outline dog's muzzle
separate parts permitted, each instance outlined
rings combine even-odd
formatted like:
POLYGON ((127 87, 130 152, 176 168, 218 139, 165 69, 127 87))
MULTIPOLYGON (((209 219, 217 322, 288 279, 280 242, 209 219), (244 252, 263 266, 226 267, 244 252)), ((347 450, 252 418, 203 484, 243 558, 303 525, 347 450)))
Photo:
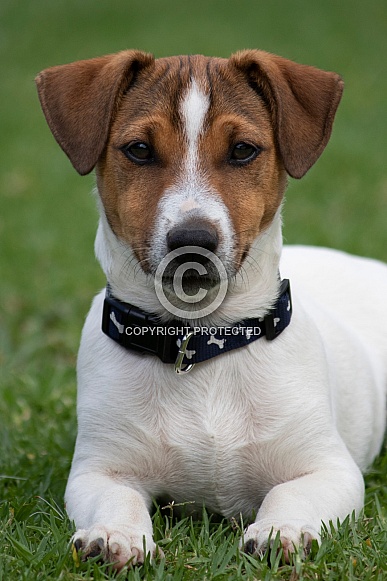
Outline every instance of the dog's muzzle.
POLYGON ((212 225, 202 220, 192 220, 171 228, 167 235, 167 248, 171 258, 163 274, 164 281, 167 287, 169 282, 176 280, 176 276, 181 279, 181 284, 187 294, 195 294, 199 288, 209 289, 219 284, 219 273, 210 257, 217 252, 219 244, 219 237, 216 228, 212 225))

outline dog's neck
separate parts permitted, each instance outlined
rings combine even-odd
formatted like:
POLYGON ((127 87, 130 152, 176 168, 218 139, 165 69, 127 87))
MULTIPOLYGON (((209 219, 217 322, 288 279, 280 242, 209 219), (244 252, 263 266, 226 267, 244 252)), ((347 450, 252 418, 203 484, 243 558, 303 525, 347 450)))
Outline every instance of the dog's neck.
MULTIPOLYGON (((222 303, 214 313, 200 319, 200 321, 192 320, 190 324, 222 326, 231 324, 244 319, 265 316, 275 303, 278 297, 280 288, 279 265, 282 247, 282 234, 281 209, 279 209, 269 227, 257 237, 240 269, 233 279, 229 281, 228 291, 222 303)), ((114 296, 124 302, 132 304, 144 311, 156 314, 163 321, 174 319, 160 303, 155 291, 153 277, 143 271, 130 247, 118 239, 108 224, 101 202, 99 202, 100 210, 100 219, 95 244, 95 252, 114 296)))

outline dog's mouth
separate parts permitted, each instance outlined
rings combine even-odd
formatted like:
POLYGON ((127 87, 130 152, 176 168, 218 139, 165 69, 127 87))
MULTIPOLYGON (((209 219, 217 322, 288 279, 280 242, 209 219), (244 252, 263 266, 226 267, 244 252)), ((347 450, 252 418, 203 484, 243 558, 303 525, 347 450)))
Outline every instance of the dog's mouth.
POLYGON ((177 295, 181 294, 194 297, 199 294, 201 289, 208 291, 219 285, 219 279, 204 275, 200 276, 199 277, 195 271, 187 271, 181 276, 163 276, 163 285, 165 289, 177 295))
POLYGON ((189 255, 187 254, 172 260, 166 267, 162 275, 162 282, 163 286, 167 292, 190 297, 197 297, 201 290, 208 291, 220 285, 221 275, 215 265, 209 261, 204 260, 202 256, 189 255))
POLYGON ((155 285, 156 293, 162 305, 171 313, 179 318, 187 319, 200 318, 216 310, 227 292, 227 275, 224 267, 218 258, 214 261, 213 255, 210 260, 205 255, 192 253, 183 253, 170 259, 162 269, 157 271, 155 277, 155 285), (221 268, 217 268, 220 262, 221 268))

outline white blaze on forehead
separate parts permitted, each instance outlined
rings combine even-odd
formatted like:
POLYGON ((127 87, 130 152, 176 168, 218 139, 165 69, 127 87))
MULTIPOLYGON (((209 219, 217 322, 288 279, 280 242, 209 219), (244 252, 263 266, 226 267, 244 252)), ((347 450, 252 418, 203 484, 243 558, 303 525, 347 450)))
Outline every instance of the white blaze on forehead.
MULTIPOLYGON (((205 118, 209 108, 210 103, 209 98, 198 85, 195 79, 192 79, 191 84, 181 104, 181 112, 184 123, 184 130, 188 140, 189 150, 194 150, 196 154, 198 139, 203 130, 205 118)), ((189 153, 193 153, 193 151, 189 151, 189 153)))
POLYGON ((183 179, 188 187, 187 189, 192 192, 196 190, 203 179, 200 175, 198 150, 199 144, 199 137, 203 134, 205 117, 209 109, 210 103, 209 97, 205 93, 198 84, 196 80, 192 79, 189 87, 182 101, 180 108, 185 135, 187 139, 188 147, 184 167, 184 174, 183 179))

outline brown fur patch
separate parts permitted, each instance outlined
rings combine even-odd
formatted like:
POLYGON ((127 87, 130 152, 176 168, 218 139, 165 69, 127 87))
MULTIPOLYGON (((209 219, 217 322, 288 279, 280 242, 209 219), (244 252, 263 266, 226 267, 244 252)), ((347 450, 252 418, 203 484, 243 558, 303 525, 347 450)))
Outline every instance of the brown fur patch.
POLYGON ((197 56, 173 57, 154 60, 152 56, 138 51, 125 51, 118 54, 48 69, 38 76, 37 85, 43 109, 54 135, 79 172, 86 173, 96 164, 99 190, 109 223, 118 237, 131 245, 144 270, 148 269, 148 258, 151 252, 150 237, 153 230, 160 200, 168 188, 177 183, 182 174, 187 148, 180 105, 192 79, 208 94, 210 105, 199 142, 198 169, 227 207, 235 232, 235 266, 239 266, 255 237, 269 225, 281 202, 286 184, 286 172, 295 177, 301 177, 319 157, 329 138, 336 109, 342 93, 342 81, 338 75, 298 64, 261 51, 244 51, 232 56, 229 60, 197 56), (126 158, 120 147, 135 141, 147 142, 156 154, 152 164, 139 165, 126 158), (246 165, 230 164, 230 152, 237 142, 251 143, 261 148, 261 155, 246 165))

